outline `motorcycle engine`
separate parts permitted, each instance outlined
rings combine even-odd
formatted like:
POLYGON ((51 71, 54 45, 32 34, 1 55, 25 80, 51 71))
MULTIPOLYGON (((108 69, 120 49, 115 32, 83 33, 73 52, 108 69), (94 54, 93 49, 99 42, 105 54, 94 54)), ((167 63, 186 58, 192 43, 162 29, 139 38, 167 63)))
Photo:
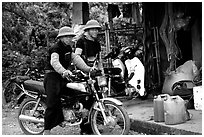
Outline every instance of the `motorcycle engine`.
POLYGON ((67 108, 63 109, 63 113, 65 121, 71 122, 72 123, 76 121, 76 117, 74 111, 69 109, 65 109, 67 108))
POLYGON ((73 109, 64 108, 63 111, 63 113, 65 121, 72 123, 74 123, 80 121, 81 117, 83 119, 87 117, 88 117, 88 115, 89 111, 86 109, 82 107, 84 106, 80 103, 76 103, 73 107, 73 109))

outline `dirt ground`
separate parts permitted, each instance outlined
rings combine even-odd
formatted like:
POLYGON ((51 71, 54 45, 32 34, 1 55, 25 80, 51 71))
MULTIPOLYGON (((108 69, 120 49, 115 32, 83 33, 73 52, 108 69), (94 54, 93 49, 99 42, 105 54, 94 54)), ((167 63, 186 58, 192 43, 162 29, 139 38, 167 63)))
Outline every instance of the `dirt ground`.
MULTIPOLYGON (((20 128, 19 124, 18 123, 17 117, 18 109, 2 109, 2 135, 25 135, 20 128)), ((80 131, 78 126, 66 128, 62 128, 57 126, 57 127, 52 130, 52 134, 55 135, 80 135, 79 132, 80 131)))
MULTIPOLYGON (((18 123, 17 117, 18 109, 2 109, 2 135, 25 135, 20 128, 19 124, 18 123)), ((54 135, 80 135, 80 131, 79 126, 70 127, 66 128, 62 128, 58 126, 53 129, 52 129, 51 133, 54 135)), ((129 135, 138 135, 138 133, 133 131, 130 131, 129 135)))

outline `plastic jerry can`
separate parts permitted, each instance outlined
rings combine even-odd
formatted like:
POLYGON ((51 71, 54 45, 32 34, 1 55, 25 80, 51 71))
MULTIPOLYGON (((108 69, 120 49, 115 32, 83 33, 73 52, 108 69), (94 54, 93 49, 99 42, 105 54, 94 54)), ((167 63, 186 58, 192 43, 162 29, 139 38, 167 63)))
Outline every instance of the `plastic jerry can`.
POLYGON ((154 113, 154 121, 157 122, 164 122, 165 118, 164 120, 164 99, 169 98, 167 97, 171 97, 167 94, 160 94, 162 95, 155 96, 154 99, 153 103, 154 113))
POLYGON ((186 122, 186 109, 185 102, 181 97, 177 95, 178 96, 171 96, 165 100, 164 101, 164 110, 165 124, 170 125, 178 124, 186 122))

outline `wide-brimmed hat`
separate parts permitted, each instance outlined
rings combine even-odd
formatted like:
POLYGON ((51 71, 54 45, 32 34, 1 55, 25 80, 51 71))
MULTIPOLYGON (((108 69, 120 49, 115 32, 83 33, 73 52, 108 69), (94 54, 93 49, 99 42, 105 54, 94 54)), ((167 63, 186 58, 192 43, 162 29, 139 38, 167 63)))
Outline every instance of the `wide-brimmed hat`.
POLYGON ((66 27, 63 27, 59 29, 59 34, 58 32, 57 38, 64 36, 73 36, 77 35, 75 34, 73 29, 69 27, 65 26, 66 27))
POLYGON ((86 29, 96 28, 101 29, 101 27, 99 23, 97 22, 99 21, 93 20, 89 20, 86 24, 84 28, 84 31, 88 30, 86 29))

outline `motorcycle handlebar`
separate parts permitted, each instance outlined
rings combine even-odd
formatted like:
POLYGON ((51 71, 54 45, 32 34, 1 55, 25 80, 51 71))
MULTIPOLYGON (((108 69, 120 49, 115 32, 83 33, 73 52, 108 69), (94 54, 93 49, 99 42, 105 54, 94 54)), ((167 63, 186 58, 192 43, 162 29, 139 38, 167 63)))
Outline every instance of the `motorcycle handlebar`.
POLYGON ((84 79, 93 78, 99 76, 103 75, 102 74, 102 71, 97 69, 94 69, 90 71, 88 75, 80 71, 75 72, 74 71, 72 75, 69 75, 65 77, 67 80, 71 82, 77 79, 84 79))

